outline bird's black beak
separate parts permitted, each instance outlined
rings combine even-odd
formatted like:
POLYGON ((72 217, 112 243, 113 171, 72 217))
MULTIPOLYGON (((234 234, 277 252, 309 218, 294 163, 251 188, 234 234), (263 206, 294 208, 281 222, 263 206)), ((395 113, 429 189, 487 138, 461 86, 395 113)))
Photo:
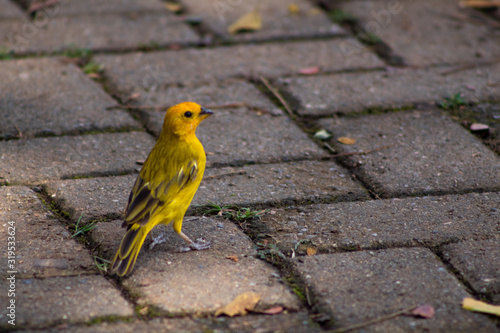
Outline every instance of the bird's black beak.
POLYGON ((201 107, 201 111, 200 115, 206 115, 208 116, 213 114, 213 110, 212 112, 211 110, 204 107, 201 107))

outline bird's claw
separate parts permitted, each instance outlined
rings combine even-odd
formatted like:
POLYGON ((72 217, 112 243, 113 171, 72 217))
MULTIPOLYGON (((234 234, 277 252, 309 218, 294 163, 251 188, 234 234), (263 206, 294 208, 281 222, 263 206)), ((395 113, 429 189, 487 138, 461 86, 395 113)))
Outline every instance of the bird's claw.
POLYGON ((179 250, 179 252, 188 252, 192 250, 196 250, 199 251, 209 249, 211 245, 211 243, 200 238, 201 239, 197 239, 197 242, 194 242, 190 243, 188 247, 181 247, 179 250))
POLYGON ((160 233, 159 235, 153 238, 153 242, 150 244, 149 248, 151 251, 154 247, 155 246, 166 242, 167 240, 164 233, 160 233))

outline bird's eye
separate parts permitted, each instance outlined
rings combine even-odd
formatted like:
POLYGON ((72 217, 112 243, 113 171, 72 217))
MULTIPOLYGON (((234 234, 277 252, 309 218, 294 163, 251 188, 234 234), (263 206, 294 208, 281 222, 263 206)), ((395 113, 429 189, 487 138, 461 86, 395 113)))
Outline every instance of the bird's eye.
POLYGON ((189 118, 190 117, 192 116, 192 113, 188 111, 184 113, 184 116, 189 118))

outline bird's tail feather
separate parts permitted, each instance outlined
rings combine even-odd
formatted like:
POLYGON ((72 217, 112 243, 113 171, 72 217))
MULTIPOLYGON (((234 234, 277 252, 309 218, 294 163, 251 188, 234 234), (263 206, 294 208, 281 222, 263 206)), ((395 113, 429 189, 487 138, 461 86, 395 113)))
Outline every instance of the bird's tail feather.
POLYGON ((139 225, 133 225, 127 232, 123 238, 121 242, 120 246, 115 256, 111 265, 111 272, 112 272, 120 276, 124 276, 129 274, 133 270, 136 260, 144 242, 149 230, 139 225))

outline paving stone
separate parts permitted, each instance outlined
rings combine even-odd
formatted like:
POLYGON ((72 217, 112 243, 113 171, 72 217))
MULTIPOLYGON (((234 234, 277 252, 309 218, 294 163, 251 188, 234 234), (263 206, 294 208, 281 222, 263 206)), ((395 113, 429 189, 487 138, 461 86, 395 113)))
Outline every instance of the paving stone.
MULTIPOLYGON (((443 255, 472 287, 478 293, 489 296, 495 305, 500 303, 500 272, 498 268, 500 267, 500 236, 499 232, 490 234, 496 238, 487 240, 462 242, 454 244, 450 244, 443 247, 443 255)), ((490 209, 497 211, 498 207, 490 209)))
POLYGON ((57 15, 80 15, 97 14, 120 13, 129 13, 156 12, 166 12, 166 11, 161 1, 155 0, 109 0, 105 1, 95 0, 88 0, 84 2, 75 0, 66 0, 61 2, 59 6, 54 6, 50 9, 57 15))
POLYGON ((4 183, 15 184, 30 184, 43 182, 50 179, 70 178, 85 176, 114 175, 133 172, 138 168, 137 161, 144 160, 154 144, 154 140, 147 134, 142 132, 132 132, 128 133, 117 133, 62 137, 40 138, 29 140, 16 140, 0 142, 0 178, 4 183))
POLYGON ((233 104, 235 109, 239 106, 246 106, 257 111, 266 112, 276 116, 283 114, 283 111, 275 105, 252 84, 246 81, 238 79, 231 79, 224 82, 219 82, 200 86, 196 85, 169 86, 159 85, 160 78, 153 76, 156 74, 151 70, 150 75, 146 75, 141 85, 134 86, 132 82, 128 83, 123 82, 124 86, 131 90, 121 96, 124 100, 129 99, 130 95, 134 96, 133 102, 133 106, 152 107, 162 106, 161 110, 157 109, 150 111, 146 109, 142 113, 152 118, 148 123, 151 129, 159 134, 163 121, 165 110, 170 106, 186 101, 194 101, 206 107, 212 108, 217 113, 222 109, 226 109, 233 104))
POLYGON ((356 118, 334 119, 326 119, 319 122, 320 126, 334 133, 331 143, 339 152, 344 153, 360 151, 368 151, 390 145, 388 148, 367 154, 347 157, 344 162, 356 168, 356 175, 381 195, 390 197, 401 196, 446 193, 461 193, 471 191, 497 191, 500 187, 500 159, 476 138, 439 111, 404 111, 356 118), (340 137, 349 137, 357 140, 355 145, 341 145, 335 139, 340 137))
MULTIPOLYGON (((121 281, 123 285, 131 294, 138 295, 138 305, 153 305, 170 314, 203 313, 210 313, 230 302, 238 295, 248 291, 255 292, 262 297, 259 303, 259 308, 266 309, 279 304, 292 311, 297 310, 300 306, 298 299, 281 280, 277 272, 265 262, 255 258, 256 251, 252 242, 233 224, 225 220, 202 217, 185 219, 183 225, 183 232, 194 239, 201 237, 211 242, 211 249, 203 251, 195 251, 179 253, 179 249, 187 244, 175 233, 170 225, 155 228, 155 235, 158 235, 158 229, 166 231, 167 242, 149 250, 150 239, 146 240, 131 276, 121 281), (226 257, 234 255, 238 256, 238 263, 226 257)), ((92 237, 105 257, 111 258, 117 249, 125 230, 120 228, 121 221, 99 223, 92 233, 92 237)))
POLYGON ((202 205, 211 202, 227 205, 249 206, 280 205, 302 202, 325 202, 368 199, 367 192, 358 184, 351 180, 347 171, 337 166, 332 162, 303 161, 289 163, 262 165, 253 165, 237 168, 210 169, 200 187, 194 199, 194 204, 202 205))
POLYGON ((113 106, 117 103, 101 89, 98 85, 88 78, 73 64, 64 63, 62 59, 46 58, 44 59, 30 59, 0 62, 0 69, 2 76, 0 83, 0 135, 4 138, 10 138, 18 136, 29 137, 37 135, 60 135, 69 133, 74 134, 85 131, 98 130, 119 130, 127 128, 139 128, 139 124, 127 113, 119 110, 106 110, 107 107, 113 106))
POLYGON ((358 68, 371 68, 383 66, 382 62, 372 53, 365 51, 346 58, 342 46, 346 41, 358 43, 351 38, 326 41, 291 42, 275 44, 224 46, 210 49, 189 49, 177 51, 163 51, 144 53, 140 52, 122 55, 101 55, 94 57, 95 61, 103 65, 111 85, 117 90, 123 93, 139 88, 144 89, 151 88, 151 82, 155 82, 160 86, 165 86, 181 84, 201 85, 218 82, 226 79, 247 76, 263 75, 267 77, 275 77, 295 74, 301 69, 313 66, 320 66, 325 72, 358 68))
MULTIPOLYGON (((208 318, 159 318, 151 320, 147 322, 142 321, 110 323, 105 322, 97 325, 88 326, 78 325, 62 325, 51 329, 39 330, 35 331, 40 333, 59 332, 63 329, 77 333, 93 332, 97 333, 104 332, 140 333, 145 332, 220 332, 236 332, 240 333, 261 332, 305 332, 322 332, 319 328, 311 324, 307 313, 291 313, 271 316, 265 315, 249 315, 233 318, 221 317, 212 319, 208 318)), ((27 330, 22 332, 35 332, 27 330)))
POLYGON ((345 31, 337 25, 332 23, 326 15, 318 8, 303 0, 293 1, 287 0, 263 1, 240 1, 232 2, 204 0, 206 1, 188 0, 183 0, 182 3, 186 5, 188 15, 200 17, 209 29, 224 39, 228 40, 249 41, 276 39, 286 39, 296 37, 306 38, 309 37, 332 36, 346 33, 345 31), (262 18, 262 29, 257 31, 236 34, 232 35, 227 32, 227 28, 234 22, 245 14, 252 11, 257 8, 262 18), (300 12, 296 14, 290 12, 289 6, 293 4, 299 7, 300 12))
MULTIPOLYGON (((86 222, 90 220, 99 219, 114 219, 123 218, 123 212, 128 201, 128 197, 131 190, 137 177, 137 174, 123 176, 90 178, 78 179, 72 179, 49 182, 43 186, 50 196, 64 212, 68 213, 73 221, 77 221, 82 215, 82 221, 86 222)), ((141 165, 136 167, 140 169, 141 165)))
MULTIPOLYGON (((194 213, 196 205, 204 205, 211 202, 227 205, 249 206, 306 202, 324 202, 368 199, 367 193, 364 189, 349 178, 347 172, 332 162, 303 161, 286 164, 254 165, 236 168, 221 168, 207 169, 199 189, 193 200, 189 213, 194 213)), ((47 192, 58 204, 75 222, 83 212, 82 221, 105 218, 112 219, 121 217, 137 175, 114 177, 103 177, 84 179, 74 179, 49 182, 45 186, 47 192)))
MULTIPOLYGON (((17 271, 17 277, 40 277, 87 274, 95 270, 93 260, 85 248, 76 242, 65 228, 43 204, 34 192, 27 187, 0 187, 0 194, 3 199, 0 203, 0 236, 3 252, 7 254, 7 247, 14 245, 15 259, 14 267, 10 267, 7 255, 1 257, 2 267, 9 268, 8 271, 17 271), (15 241, 15 245, 7 242, 15 241)), ((3 281, 7 275, 7 270, 0 272, 3 281)))
POLYGON ((8 0, 0 0, 0 18, 20 18, 24 16, 24 15, 21 9, 10 1, 8 0))
POLYGON ((307 247, 317 247, 320 252, 329 252, 342 250, 419 246, 434 246, 469 239, 479 239, 500 233, 498 205, 500 193, 474 193, 461 195, 450 195, 435 197, 424 197, 329 204, 297 206, 283 209, 276 209, 262 217, 262 224, 269 228, 266 232, 283 251, 290 252, 300 240, 304 246, 300 245, 299 252, 303 252, 307 247), (309 239, 313 244, 307 243, 309 239))
POLYGON ((132 13, 111 13, 100 15, 88 14, 90 15, 73 16, 39 15, 33 22, 20 20, 13 22, 7 22, 0 25, 3 31, 0 35, 0 45, 12 49, 18 54, 29 53, 47 53, 60 52, 70 49, 87 49, 95 51, 112 50, 119 51, 144 47, 155 47, 176 44, 194 44, 198 42, 199 38, 190 27, 181 22, 175 15, 166 12, 146 13, 132 13), (118 33, 124 31, 128 33, 118 33))
MULTIPOLYGON (((124 299, 116 288, 102 276, 92 276, 61 277, 42 279, 17 279, 15 303, 16 307, 16 327, 23 326, 47 326, 57 323, 88 321, 93 318, 112 316, 132 316, 134 312, 132 306, 124 299)), ((2 306, 0 313, 0 328, 13 327, 6 323, 7 308, 2 306)), ((1 293, 0 298, 2 305, 10 301, 6 293, 1 293)), ((3 290, 8 290, 7 279, 1 279, 0 286, 3 290)))
MULTIPOLYGON (((403 57, 408 64, 413 65, 446 64, 490 60, 496 59, 500 51, 500 32, 488 23, 488 18, 476 11, 461 9, 454 0, 448 0, 436 2, 431 0, 415 1, 408 0, 398 1, 385 0, 383 1, 354 1, 344 2, 338 7, 342 10, 361 20, 361 26, 369 32, 379 37, 397 54, 403 57)), ((351 53, 356 53, 357 49, 353 47, 351 53)))
POLYGON ((450 274, 434 254, 427 249, 419 248, 404 248, 378 251, 369 251, 302 257, 295 261, 295 266, 317 298, 320 305, 331 312, 334 318, 336 327, 341 327, 376 318, 417 305, 428 304, 435 308, 435 317, 425 320, 409 316, 402 316, 365 327, 362 332, 406 332, 410 331, 421 332, 427 331, 436 332, 496 332, 495 324, 486 316, 462 310, 461 305, 462 298, 470 296, 465 289, 454 276, 450 274))
POLYGON ((441 101, 458 93, 467 101, 475 103, 486 100, 500 100, 500 86, 491 84, 494 77, 500 76, 500 64, 471 69, 455 71, 458 67, 442 67, 418 70, 408 69, 392 69, 381 72, 350 73, 321 76, 289 78, 279 80, 279 84, 287 91, 296 103, 295 108, 300 115, 307 116, 321 116, 341 112, 361 111, 372 108, 398 108, 423 102, 430 103, 441 101))

